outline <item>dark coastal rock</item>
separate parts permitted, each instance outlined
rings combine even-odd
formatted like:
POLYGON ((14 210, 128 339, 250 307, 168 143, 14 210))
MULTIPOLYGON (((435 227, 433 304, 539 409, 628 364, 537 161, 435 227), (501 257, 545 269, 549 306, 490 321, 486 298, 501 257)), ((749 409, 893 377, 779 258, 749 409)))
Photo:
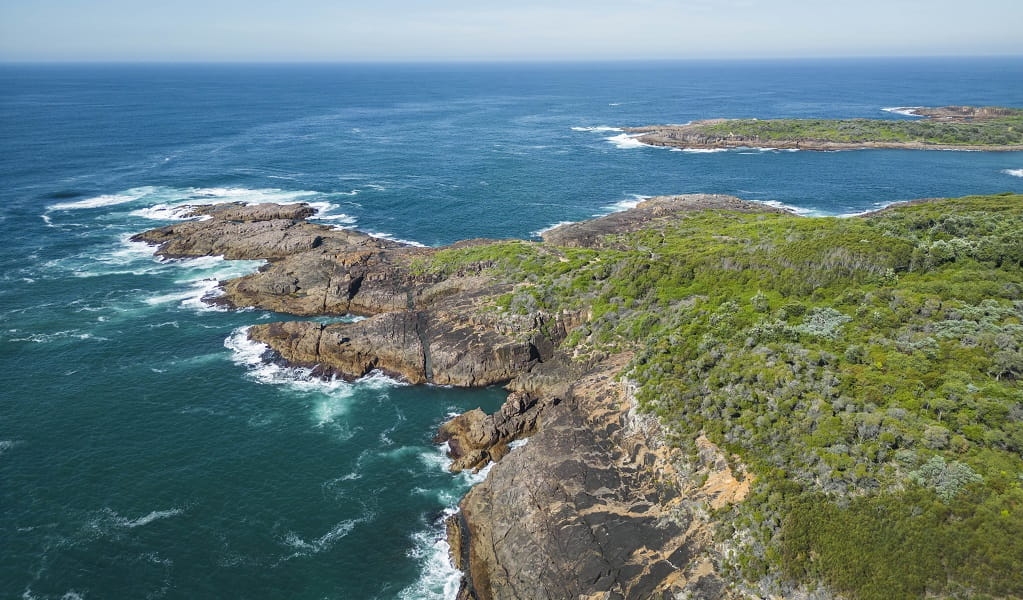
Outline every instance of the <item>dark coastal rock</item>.
POLYGON ((530 335, 503 333, 493 319, 466 320, 464 313, 449 305, 447 310, 403 311, 383 313, 359 322, 326 324, 311 322, 287 322, 256 325, 249 330, 249 338, 268 345, 290 364, 315 368, 320 374, 355 379, 377 369, 402 378, 411 383, 431 383, 464 387, 480 387, 507 382, 544 358, 536 346, 548 338, 537 329, 530 335))
MULTIPOLYGON (((453 558, 467 574, 459 597, 483 600, 595 598, 645 599, 680 592, 686 587, 703 590, 693 598, 719 598, 721 589, 708 580, 690 571, 694 558, 706 551, 710 543, 709 528, 683 504, 667 450, 649 433, 632 425, 624 411, 621 386, 612 379, 624 362, 619 356, 572 384, 567 398, 542 408, 536 430, 526 445, 511 452, 493 467, 487 479, 472 489, 460 505, 461 513, 448 521, 453 558)), ((495 437, 487 417, 472 412, 448 425, 465 437, 489 442, 495 437)))
POLYGON ((150 230, 132 237, 132 241, 139 241, 158 245, 157 254, 167 258, 210 256, 222 256, 228 259, 280 259, 317 249, 321 252, 359 248, 394 248, 402 244, 376 238, 353 230, 335 229, 328 226, 309 223, 294 218, 309 215, 312 208, 304 204, 283 205, 263 204, 251 205, 195 205, 185 216, 207 216, 206 220, 188 221, 150 230))
POLYGON ((217 219, 235 221, 267 221, 283 219, 288 220, 299 220, 309 218, 317 212, 313 207, 306 203, 282 204, 269 203, 253 204, 247 204, 239 202, 228 203, 190 206, 187 212, 182 215, 187 218, 193 217, 206 216, 217 219))
POLYGON ((606 236, 623 234, 646 229, 654 229, 666 223, 677 220, 689 212, 705 210, 724 210, 740 212, 780 213, 791 214, 787 211, 766 204, 742 200, 732 196, 704 194, 690 194, 686 195, 653 197, 642 202, 632 209, 585 221, 563 225, 547 231, 541 236, 545 242, 559 246, 594 248, 616 247, 614 240, 609 240, 606 236))
POLYGON ((286 257, 253 274, 233 280, 224 285, 223 300, 237 307, 253 307, 300 315, 348 314, 368 315, 407 309, 410 301, 409 291, 416 283, 408 270, 407 262, 410 257, 423 251, 418 249, 404 248, 387 249, 368 246, 359 246, 341 251, 321 251, 303 252, 286 257))
POLYGON ((496 462, 508 453, 508 443, 528 436, 536 431, 540 415, 549 407, 557 404, 560 400, 555 396, 536 397, 522 392, 512 392, 498 412, 488 415, 478 408, 462 414, 441 426, 434 441, 438 443, 449 443, 449 456, 454 460, 449 470, 456 472, 481 468, 491 461, 496 462))

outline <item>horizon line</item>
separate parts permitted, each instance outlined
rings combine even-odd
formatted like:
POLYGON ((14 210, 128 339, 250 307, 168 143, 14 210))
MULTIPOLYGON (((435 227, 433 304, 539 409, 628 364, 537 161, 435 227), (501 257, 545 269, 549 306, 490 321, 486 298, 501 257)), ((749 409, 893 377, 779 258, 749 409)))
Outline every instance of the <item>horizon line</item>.
POLYGON ((281 65, 423 65, 474 64, 478 65, 523 64, 616 64, 639 63, 702 62, 749 62, 851 60, 929 60, 1002 59, 1023 59, 1023 54, 990 53, 985 54, 855 55, 832 55, 812 56, 800 55, 715 57, 587 58, 489 58, 481 59, 442 58, 426 59, 401 58, 361 59, 164 59, 141 60, 103 59, 0 59, 0 65, 111 65, 281 65))

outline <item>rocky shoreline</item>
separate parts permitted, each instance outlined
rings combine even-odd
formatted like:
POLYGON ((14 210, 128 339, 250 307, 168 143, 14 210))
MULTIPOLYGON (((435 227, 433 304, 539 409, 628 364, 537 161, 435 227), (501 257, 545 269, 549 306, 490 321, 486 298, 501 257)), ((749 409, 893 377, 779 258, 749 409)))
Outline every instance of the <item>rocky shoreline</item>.
MULTIPOLYGON (((660 125, 625 127, 621 130, 633 135, 638 142, 651 146, 698 150, 753 148, 785 150, 834 151, 873 149, 939 150, 970 151, 1023 151, 1023 144, 967 144, 871 139, 859 141, 840 141, 807 137, 771 138, 741 133, 707 132, 706 127, 742 121, 737 119, 705 119, 679 125, 660 125)), ((957 124, 990 121, 1015 115, 1015 110, 996 107, 947 106, 934 108, 926 107, 904 107, 896 109, 903 114, 920 117, 922 121, 957 124)))
MULTIPOLYGON (((211 255, 269 261, 259 272, 221 283, 225 294, 214 301, 234 308, 252 307, 303 316, 356 314, 368 317, 355 323, 295 321, 253 325, 248 337, 268 345, 273 359, 351 380, 379 370, 410 382, 473 387, 505 384, 510 393, 501 410, 488 416, 477 408, 441 426, 435 441, 448 444, 454 470, 479 469, 496 462, 485 481, 471 489, 448 524, 452 559, 464 574, 459 599, 647 598, 658 597, 727 598, 731 595, 718 571, 722 550, 713 540, 710 511, 745 498, 751 481, 706 440, 701 440, 699 461, 686 460, 665 443, 657 420, 636 414, 630 382, 623 376, 629 353, 570 357, 559 347, 569 333, 587 321, 586 313, 511 312, 494 310, 494 299, 516 287, 493 278, 484 263, 471 264, 443 277, 418 268, 419 262, 444 249, 411 247, 358 232, 309 223, 313 210, 308 205, 223 205, 196 206, 182 216, 199 218, 143 232, 132 239, 157 245, 157 254, 168 258, 211 255)), ((686 212, 710 209, 774 213, 779 209, 726 196, 694 195, 648 199, 632 210, 551 230, 544 235, 546 245, 585 248, 609 244, 607 235, 655 227, 686 212)), ((453 245, 461 248, 495 242, 473 239, 453 245)))

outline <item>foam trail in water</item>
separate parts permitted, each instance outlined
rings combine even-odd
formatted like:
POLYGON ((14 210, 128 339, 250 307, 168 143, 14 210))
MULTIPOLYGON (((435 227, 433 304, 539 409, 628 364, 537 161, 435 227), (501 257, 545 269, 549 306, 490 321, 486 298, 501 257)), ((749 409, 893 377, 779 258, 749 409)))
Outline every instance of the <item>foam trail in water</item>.
POLYGON ((370 514, 359 519, 345 520, 338 523, 329 531, 323 535, 315 539, 307 541, 294 532, 288 531, 283 540, 284 544, 295 551, 283 558, 280 562, 286 561, 296 557, 312 555, 329 549, 339 540, 345 537, 358 525, 371 519, 374 515, 370 514))
POLYGON ((1013 176, 1018 177, 1023 177, 1023 169, 1007 169, 1002 171, 1002 173, 1013 176))
POLYGON ((570 128, 574 131, 587 132, 601 132, 622 131, 622 129, 617 127, 603 126, 593 126, 589 127, 574 127, 570 128))
POLYGON ((104 508, 101 516, 89 522, 89 527, 94 529, 105 530, 113 528, 131 529, 144 526, 158 520, 170 518, 184 513, 183 509, 177 508, 153 511, 143 516, 134 519, 122 516, 110 508, 104 508))
MULTIPOLYGON (((62 340, 80 340, 109 341, 109 338, 95 336, 89 333, 83 333, 79 330, 65 330, 51 333, 35 333, 22 337, 9 338, 7 341, 18 342, 47 343, 62 340)), ((12 333, 18 334, 18 330, 8 330, 12 333)))
POLYGON ((84 209, 96 208, 117 205, 135 201, 151 193, 156 188, 148 187, 130 189, 120 193, 99 196, 77 201, 60 203, 54 204, 47 207, 47 211, 60 211, 84 209))

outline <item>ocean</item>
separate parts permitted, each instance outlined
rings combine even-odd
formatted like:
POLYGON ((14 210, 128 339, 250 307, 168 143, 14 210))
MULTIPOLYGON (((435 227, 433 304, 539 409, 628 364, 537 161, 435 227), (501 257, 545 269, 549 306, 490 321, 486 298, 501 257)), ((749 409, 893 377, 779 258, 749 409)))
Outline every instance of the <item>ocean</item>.
POLYGON ((646 196, 695 192, 722 193, 785 206, 809 215, 850 215, 911 198, 1023 191, 1023 153, 875 150, 824 153, 744 150, 689 152, 639 146, 615 127, 722 117, 912 118, 883 108, 961 104, 1023 106, 1023 58, 538 64, 342 65, 0 65, 0 428, 0 598, 253 598, 452 599, 459 577, 446 560, 442 521, 479 475, 450 475, 442 448, 431 442, 436 427, 451 415, 472 408, 497 409, 504 392, 407 385, 378 374, 354 383, 317 380, 304 371, 266 364, 244 334, 250 324, 291 317, 262 311, 227 312, 203 304, 221 280, 253 271, 260 261, 157 260, 149 247, 127 241, 131 234, 174 221, 181 204, 234 201, 313 202, 321 222, 430 246, 476 237, 534 237, 547 227, 628 208, 646 196))

